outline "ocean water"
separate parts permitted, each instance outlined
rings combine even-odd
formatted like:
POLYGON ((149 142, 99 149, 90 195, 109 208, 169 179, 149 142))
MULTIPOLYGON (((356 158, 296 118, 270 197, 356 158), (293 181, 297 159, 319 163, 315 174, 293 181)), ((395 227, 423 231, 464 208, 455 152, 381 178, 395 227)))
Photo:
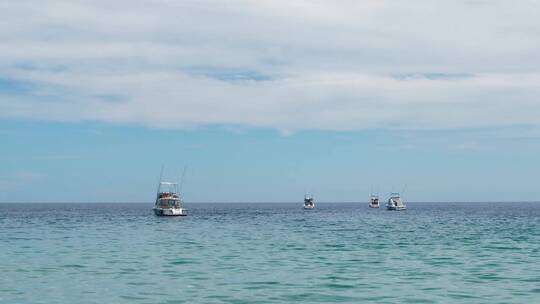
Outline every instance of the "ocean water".
POLYGON ((149 204, 0 204, 0 303, 317 303, 540 303, 540 203, 409 203, 407 212, 393 212, 368 208, 366 203, 320 203, 315 210, 303 210, 299 204, 186 204, 191 214, 187 217, 155 217, 149 204))

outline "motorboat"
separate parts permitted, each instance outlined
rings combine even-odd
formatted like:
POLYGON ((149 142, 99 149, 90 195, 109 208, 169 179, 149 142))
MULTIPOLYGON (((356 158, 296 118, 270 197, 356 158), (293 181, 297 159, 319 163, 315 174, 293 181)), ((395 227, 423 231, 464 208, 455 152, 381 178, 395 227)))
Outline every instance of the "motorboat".
POLYGON ((168 182, 160 182, 158 188, 157 195, 154 208, 153 208, 155 215, 160 216, 187 216, 187 210, 183 206, 183 202, 179 192, 178 191, 178 183, 168 182))
POLYGON ((304 204, 303 208, 306 209, 314 209, 315 207, 315 205, 313 196, 306 194, 304 197, 304 204))
POLYGON ((372 194, 370 200, 369 208, 378 208, 380 207, 379 200, 379 196, 377 195, 372 194))
POLYGON ((389 198, 386 206, 387 208, 387 210, 397 211, 401 211, 406 210, 406 206, 401 199, 400 194, 398 193, 391 193, 390 198, 389 198))

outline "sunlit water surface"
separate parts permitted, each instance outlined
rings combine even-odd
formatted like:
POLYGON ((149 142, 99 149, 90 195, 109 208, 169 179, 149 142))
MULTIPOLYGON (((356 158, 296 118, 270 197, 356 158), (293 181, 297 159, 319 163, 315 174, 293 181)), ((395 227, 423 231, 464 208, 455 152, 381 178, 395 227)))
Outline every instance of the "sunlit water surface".
POLYGON ((155 217, 149 204, 0 204, 0 303, 312 303, 316 302, 431 303, 540 303, 540 203, 410 203, 406 212, 394 212, 367 208, 367 203, 320 203, 315 210, 303 210, 299 204, 187 204, 190 213, 188 217, 155 217))

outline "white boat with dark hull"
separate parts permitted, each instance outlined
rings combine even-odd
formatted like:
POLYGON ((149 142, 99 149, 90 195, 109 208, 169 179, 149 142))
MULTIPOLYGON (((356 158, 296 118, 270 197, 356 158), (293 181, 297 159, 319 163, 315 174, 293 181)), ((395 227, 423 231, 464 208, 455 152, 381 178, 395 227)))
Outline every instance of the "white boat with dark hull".
POLYGON ((303 208, 306 209, 314 209, 315 207, 314 199, 312 195, 306 194, 304 198, 304 204, 303 208))
POLYGON ((398 193, 391 193, 390 198, 389 198, 386 206, 387 208, 387 210, 396 211, 401 211, 406 210, 406 206, 401 199, 400 194, 398 193))
POLYGON ((369 208, 378 208, 380 207, 379 200, 379 196, 377 195, 372 194, 370 200, 369 208))
POLYGON ((183 206, 183 202, 178 191, 178 183, 166 182, 160 182, 158 189, 154 208, 153 208, 155 215, 160 216, 187 216, 187 210, 183 206))

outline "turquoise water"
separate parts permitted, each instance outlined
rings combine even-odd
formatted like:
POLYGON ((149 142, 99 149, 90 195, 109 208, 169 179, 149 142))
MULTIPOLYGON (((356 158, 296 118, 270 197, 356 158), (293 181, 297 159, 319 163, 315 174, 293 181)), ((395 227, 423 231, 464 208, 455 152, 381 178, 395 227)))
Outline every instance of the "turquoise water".
POLYGON ((312 303, 316 302, 429 303, 540 303, 540 203, 479 203, 471 204, 409 203, 407 212, 392 212, 367 208, 367 204, 318 204, 316 210, 304 211, 299 204, 188 204, 190 217, 161 218, 153 215, 149 204, 0 204, 0 303, 312 303))

